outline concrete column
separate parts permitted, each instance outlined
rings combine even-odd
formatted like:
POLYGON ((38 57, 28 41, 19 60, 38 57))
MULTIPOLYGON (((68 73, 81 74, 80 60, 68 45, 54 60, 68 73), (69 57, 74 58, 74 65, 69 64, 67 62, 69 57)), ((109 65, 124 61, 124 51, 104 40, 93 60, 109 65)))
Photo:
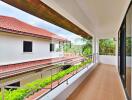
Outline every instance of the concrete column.
POLYGON ((116 65, 115 63, 117 70, 118 68, 118 34, 116 34, 115 39, 116 49, 115 53, 116 59, 116 65))
POLYGON ((98 58, 99 45, 98 39, 97 39, 95 35, 93 38, 92 44, 93 42, 92 46, 93 44, 93 54, 97 54, 95 56, 95 61, 94 62, 98 63, 99 59, 98 61, 99 56, 98 58))
POLYGON ((97 57, 96 63, 100 62, 99 61, 99 40, 100 39, 96 38, 96 59, 97 57))

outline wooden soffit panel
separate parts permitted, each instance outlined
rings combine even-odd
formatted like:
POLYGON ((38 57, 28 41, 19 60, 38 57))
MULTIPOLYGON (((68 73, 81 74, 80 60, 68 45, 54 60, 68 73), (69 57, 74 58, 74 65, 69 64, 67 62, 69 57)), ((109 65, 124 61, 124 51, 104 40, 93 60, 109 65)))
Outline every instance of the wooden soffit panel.
POLYGON ((63 16, 56 12, 56 11, 49 7, 45 4, 43 3, 39 0, 3 0, 4 2, 9 4, 20 9, 24 11, 40 18, 56 25, 61 27, 74 33, 78 35, 82 35, 80 36, 87 38, 91 38, 91 36, 76 25, 74 24, 63 16))

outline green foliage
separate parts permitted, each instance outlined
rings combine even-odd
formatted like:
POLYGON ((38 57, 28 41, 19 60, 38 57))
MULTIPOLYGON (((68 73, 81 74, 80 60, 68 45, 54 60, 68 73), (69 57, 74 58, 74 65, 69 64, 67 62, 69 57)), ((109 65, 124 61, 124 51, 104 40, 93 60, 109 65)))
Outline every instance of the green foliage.
POLYGON ((82 51, 82 45, 77 45, 70 43, 72 44, 68 43, 64 43, 63 48, 63 49, 65 53, 69 53, 80 54, 82 51))
POLYGON ((83 40, 85 43, 82 48, 82 54, 85 56, 92 55, 92 40, 90 39, 91 40, 84 39, 83 40))
POLYGON ((131 52, 132 44, 131 44, 132 42, 132 38, 131 37, 127 37, 126 40, 126 54, 127 56, 131 56, 131 52))
POLYGON ((64 52, 68 52, 70 50, 71 46, 71 44, 69 43, 64 43, 63 48, 64 52))
POLYGON ((69 53, 80 54, 84 56, 92 55, 92 39, 91 39, 77 38, 76 41, 80 41, 84 44, 77 45, 70 43, 72 44, 68 43, 64 43, 64 44, 63 48, 64 52, 69 53))
MULTIPOLYGON (((72 72, 89 63, 93 60, 90 59, 77 65, 75 65, 71 67, 66 70, 61 71, 53 75, 52 74, 52 79, 51 76, 41 79, 39 79, 31 83, 26 84, 24 87, 19 88, 15 90, 5 90, 4 94, 5 100, 22 100, 26 97, 40 90, 46 86, 59 79, 72 72)), ((2 100, 2 95, 0 92, 0 100, 2 100)))
POLYGON ((90 47, 86 48, 83 50, 83 55, 85 56, 92 55, 92 48, 90 47))
POLYGON ((99 41, 99 54, 102 55, 115 55, 115 43, 113 39, 102 39, 100 40, 99 41))

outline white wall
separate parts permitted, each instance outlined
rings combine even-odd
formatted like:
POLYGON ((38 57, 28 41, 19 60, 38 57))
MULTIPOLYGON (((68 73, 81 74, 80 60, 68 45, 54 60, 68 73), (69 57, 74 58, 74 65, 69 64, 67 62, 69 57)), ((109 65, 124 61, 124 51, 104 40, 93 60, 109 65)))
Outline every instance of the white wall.
MULTIPOLYGON (((12 34, 1 32, 0 33, 0 65, 10 64, 23 62, 35 60, 51 58, 62 56, 63 56, 63 52, 50 52, 49 43, 50 45, 51 40, 44 39, 40 38, 33 37, 20 35, 12 34), (23 41, 32 41, 33 45, 33 52, 29 53, 24 53, 23 50, 23 41)), ((57 41, 51 41, 57 44, 58 43, 60 42, 57 41)))
MULTIPOLYGON (((118 34, 115 35, 116 42, 115 40, 116 48, 115 53, 116 51, 115 56, 112 55, 98 55, 98 59, 100 63, 108 64, 115 65, 118 67, 118 43, 117 38, 118 40, 118 34)), ((106 39, 113 38, 115 37, 111 36, 105 37, 107 36, 103 36, 101 37, 97 37, 96 42, 97 40, 96 50, 97 48, 97 53, 99 54, 99 40, 102 39, 106 39)))
POLYGON ((116 65, 117 63, 117 57, 116 56, 106 55, 99 55, 99 62, 102 63, 107 64, 116 65))
POLYGON ((132 57, 130 56, 126 56, 126 67, 132 67, 131 62, 132 64, 132 57))

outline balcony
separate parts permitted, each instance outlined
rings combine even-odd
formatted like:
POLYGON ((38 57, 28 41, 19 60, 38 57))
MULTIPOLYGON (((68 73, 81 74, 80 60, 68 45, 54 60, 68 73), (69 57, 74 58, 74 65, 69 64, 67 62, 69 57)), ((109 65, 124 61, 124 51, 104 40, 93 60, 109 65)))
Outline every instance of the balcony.
MULTIPOLYGON (((69 62, 67 59, 64 59, 64 61, 68 62, 70 64, 76 63, 76 64, 69 68, 66 68, 67 64, 65 65, 61 65, 51 68, 42 70, 35 73, 30 74, 29 72, 26 72, 30 75, 24 75, 20 77, 19 78, 18 74, 16 79, 11 79, 12 78, 7 79, 9 75, 11 77, 10 73, 11 71, 11 69, 9 70, 7 74, 1 72, 2 75, 4 75, 0 78, 6 78, 4 79, 0 79, 2 80, 0 86, 1 88, 0 99, 4 99, 6 100, 11 99, 11 98, 15 100, 17 99, 21 99, 25 98, 30 100, 38 98, 40 95, 44 95, 48 92, 59 86, 62 83, 66 81, 73 76, 88 66, 85 66, 90 63, 91 63, 92 59, 90 55, 89 57, 85 59, 79 58, 73 58, 75 59, 71 61, 71 58, 69 62), (16 84, 21 81, 21 82, 29 80, 31 81, 31 79, 33 79, 35 80, 25 85, 20 87, 15 85, 14 87, 14 84, 16 84), (21 96, 17 96, 20 92, 21 96), (9 74, 8 75, 8 76, 5 75, 9 74), (11 91, 9 90, 10 88, 11 90, 11 91), (12 97, 13 96, 15 97, 12 97)), ((20 72, 19 70, 24 70, 23 68, 19 69, 18 71, 20 72)), ((17 74, 19 73, 14 73, 14 75, 17 74)), ((12 68, 14 67, 10 67, 8 68, 12 68)), ((44 65, 40 65, 43 66, 44 68, 44 65)), ((35 69, 37 67, 36 65, 35 69)), ((33 67, 35 66, 30 66, 33 67)), ((47 63, 46 65, 48 65, 47 63)), ((12 71, 14 71, 13 69, 12 71)), ((14 78, 14 76, 12 77, 14 78)), ((62 63, 62 60, 61 61, 62 63)), ((22 75, 22 72, 21 73, 22 75)))
MULTIPOLYGON (((28 53, 21 55, 20 59, 18 55, 14 55, 17 59, 17 64, 13 63, 9 64, 12 57, 9 56, 7 63, 6 61, 6 57, 0 58, 1 63, 0 68, 0 100, 131 100, 131 79, 132 57, 131 48, 132 40, 131 42, 132 32, 132 21, 131 12, 132 14, 131 0, 120 1, 120 0, 99 1, 89 0, 84 0, 83 2, 78 0, 41 0, 2 0, 6 3, 18 8, 22 10, 54 24, 86 39, 92 40, 90 45, 93 53, 89 52, 92 55, 82 56, 79 51, 78 55, 69 54, 63 55, 62 52, 55 55, 52 51, 54 45, 51 42, 53 37, 56 41, 57 36, 53 35, 48 35, 41 33, 43 31, 38 29, 34 28, 35 33, 30 35, 30 31, 33 29, 27 25, 26 30, 22 27, 18 27, 18 24, 10 28, 12 29, 6 29, 9 23, 3 24, 5 28, 2 28, 1 34, 4 42, 7 41, 10 47, 10 41, 8 41, 10 31, 15 31, 14 38, 22 34, 24 35, 26 39, 29 39, 25 36, 34 36, 28 40, 32 39, 36 41, 36 37, 40 41, 42 37, 51 40, 50 50, 49 55, 46 54, 45 49, 46 48, 42 48, 33 52, 31 47, 28 53), (114 45, 109 41, 105 44, 101 44, 100 41, 110 39, 114 41, 114 45), (37 51, 38 55, 30 56, 30 52, 32 54, 37 51), (5 29, 8 33, 6 38, 4 37, 4 33, 5 29), (58 58, 48 58, 52 56, 62 56, 58 58), (30 59, 37 59, 40 58, 42 59, 33 61, 30 59), (113 49, 108 49, 110 45, 113 49), (107 54, 109 50, 111 52, 108 54, 107 54), (30 60, 27 62, 23 61, 30 60), (102 49, 103 53, 102 54, 101 50, 102 49), (24 62, 19 62, 21 60, 24 62), (16 33, 16 29, 18 29, 16 33), (39 30, 39 32, 35 31, 39 30), (101 48, 106 47, 103 49, 101 48), (42 56, 46 55, 45 57, 42 56)), ((58 44, 63 44, 69 37, 65 39, 60 39, 58 36, 59 41, 58 44)), ((13 54, 6 49, 2 51, 1 56, 5 51, 7 52, 13 54)), ((28 41, 28 45, 32 46, 32 42, 28 41)), ((39 47, 44 47, 41 42, 39 47)), ((5 46, 2 45, 3 40, 1 43, 3 49, 5 46)), ((16 42, 13 41, 15 46, 16 42)), ((16 47, 21 45, 17 45, 16 47)), ((59 32, 60 30, 56 31, 59 32)), ((85 47, 88 48, 89 46, 85 47)))
MULTIPOLYGON (((105 64, 101 64, 103 63, 98 64, 98 56, 99 55, 95 54, 91 63, 81 67, 79 69, 77 68, 73 71, 61 77, 60 79, 54 80, 53 76, 54 78, 55 73, 61 72, 60 68, 58 67, 45 70, 40 73, 41 75, 41 79, 43 79, 44 78, 46 74, 44 73, 49 73, 48 76, 51 76, 51 83, 38 90, 36 92, 36 90, 31 92, 26 96, 26 100, 31 100, 35 99, 36 100, 38 99, 43 100, 47 100, 51 99, 58 100, 64 99, 71 100, 81 100, 81 99, 85 100, 89 99, 90 100, 96 99, 101 100, 105 98, 105 99, 114 100, 126 100, 125 92, 124 92, 122 84, 117 70, 115 66, 113 65, 105 64)), ((27 76, 19 79, 6 82, 3 81, 2 85, 1 83, 1 88, 3 95, 4 96, 5 95, 6 96, 6 92, 3 91, 5 91, 4 88, 20 88, 18 87, 9 86, 8 84, 10 84, 16 81, 21 81, 26 78, 27 79, 29 79, 33 77, 35 78, 36 76, 36 74, 32 74, 32 75, 27 76), (5 85, 4 87, 3 89, 3 85, 5 85)), ((3 97, 3 98, 7 98, 5 97, 3 97)))

